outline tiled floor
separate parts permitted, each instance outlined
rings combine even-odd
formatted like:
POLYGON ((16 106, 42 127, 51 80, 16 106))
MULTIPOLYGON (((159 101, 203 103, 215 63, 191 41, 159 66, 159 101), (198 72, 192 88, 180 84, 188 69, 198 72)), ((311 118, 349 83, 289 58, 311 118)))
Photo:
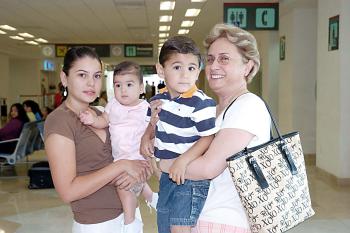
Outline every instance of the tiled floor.
MULTIPOLYGON (((62 203, 53 189, 41 190, 27 190, 28 180, 26 173, 32 162, 43 158, 43 152, 39 152, 29 157, 29 163, 20 163, 14 168, 1 168, 0 175, 0 233, 11 233, 15 232, 22 233, 61 233, 70 232, 71 228, 71 219, 72 215, 68 206, 62 203)), ((350 187, 341 187, 329 184, 320 179, 314 166, 308 166, 308 173, 312 201, 316 214, 313 218, 307 221, 288 232, 292 233, 350 233, 350 187)), ((145 226, 144 233, 156 233, 156 217, 154 212, 150 213, 148 207, 141 201, 141 210, 145 226)), ((152 188, 156 189, 157 183, 155 179, 150 181, 152 188)))

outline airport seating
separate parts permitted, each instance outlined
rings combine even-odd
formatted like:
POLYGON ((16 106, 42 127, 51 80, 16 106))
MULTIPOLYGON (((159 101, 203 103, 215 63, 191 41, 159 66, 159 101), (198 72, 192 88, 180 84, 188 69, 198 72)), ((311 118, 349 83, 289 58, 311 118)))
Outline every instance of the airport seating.
POLYGON ((8 164, 13 165, 17 162, 16 161, 21 159, 30 154, 34 151, 35 145, 35 141, 34 139, 39 135, 39 131, 37 127, 37 122, 28 122, 24 124, 22 131, 19 137, 19 138, 9 140, 1 141, 0 144, 6 145, 6 143, 10 143, 17 142, 16 146, 13 152, 11 153, 6 153, 0 152, 0 158, 5 158, 8 164))

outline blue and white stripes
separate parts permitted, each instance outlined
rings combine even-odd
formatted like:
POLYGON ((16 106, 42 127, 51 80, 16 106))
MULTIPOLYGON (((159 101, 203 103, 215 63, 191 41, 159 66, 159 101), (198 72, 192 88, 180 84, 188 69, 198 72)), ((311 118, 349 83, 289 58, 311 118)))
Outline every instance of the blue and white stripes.
MULTIPOLYGON (((162 159, 170 159, 175 158, 186 151, 202 136, 208 136, 216 133, 217 129, 215 126, 216 108, 216 104, 214 100, 204 94, 201 90, 196 90, 192 96, 180 97, 171 100, 168 91, 153 97, 152 100, 161 99, 163 103, 161 112, 159 114, 159 120, 157 123, 155 139, 155 156, 162 159)), ((151 113, 149 108, 146 116, 150 117, 151 113)))

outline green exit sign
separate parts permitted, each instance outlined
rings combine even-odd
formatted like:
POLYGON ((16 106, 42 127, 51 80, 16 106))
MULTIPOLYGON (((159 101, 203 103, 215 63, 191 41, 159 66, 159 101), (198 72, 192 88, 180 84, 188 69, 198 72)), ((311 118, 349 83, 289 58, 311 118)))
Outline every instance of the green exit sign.
POLYGON ((247 30, 278 30, 279 11, 279 7, 278 3, 224 3, 224 23, 231 24, 240 27, 247 30))
POLYGON ((124 47, 124 56, 127 57, 153 57, 153 45, 151 44, 125 44, 124 47))

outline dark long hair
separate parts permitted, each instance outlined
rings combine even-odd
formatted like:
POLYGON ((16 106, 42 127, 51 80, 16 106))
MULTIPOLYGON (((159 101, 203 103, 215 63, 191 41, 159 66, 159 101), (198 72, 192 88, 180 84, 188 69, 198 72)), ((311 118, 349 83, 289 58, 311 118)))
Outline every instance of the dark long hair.
POLYGON ((73 47, 69 49, 65 55, 63 65, 62 71, 68 76, 69 75, 69 71, 73 65, 77 60, 82 58, 87 57, 93 58, 98 60, 102 68, 102 63, 97 53, 90 47, 84 46, 80 46, 82 47, 73 47))
POLYGON ((33 113, 36 114, 38 113, 42 119, 42 115, 43 116, 39 106, 38 103, 34 102, 36 101, 31 100, 27 100, 23 102, 23 105, 25 105, 29 107, 31 107, 33 113))
POLYGON ((20 120, 24 123, 29 122, 29 119, 24 109, 23 105, 19 103, 14 103, 16 104, 12 104, 10 108, 10 113, 13 106, 14 107, 16 108, 18 112, 18 116, 16 118, 20 120))

